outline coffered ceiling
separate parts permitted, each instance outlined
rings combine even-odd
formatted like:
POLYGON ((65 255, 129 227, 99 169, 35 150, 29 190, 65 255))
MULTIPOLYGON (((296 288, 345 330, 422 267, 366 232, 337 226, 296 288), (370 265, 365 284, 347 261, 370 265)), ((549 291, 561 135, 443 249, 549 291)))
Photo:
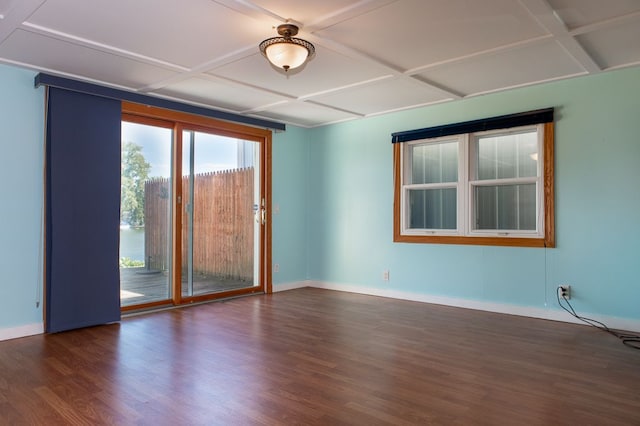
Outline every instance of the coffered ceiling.
POLYGON ((247 0, 0 0, 0 62, 35 70, 246 115, 310 127, 455 100, 518 87, 640 65, 640 0, 631 0, 247 0), (289 20, 301 28, 299 36, 316 45, 316 55, 303 68, 286 74, 271 67, 256 47, 264 39, 277 35, 274 27, 289 20))

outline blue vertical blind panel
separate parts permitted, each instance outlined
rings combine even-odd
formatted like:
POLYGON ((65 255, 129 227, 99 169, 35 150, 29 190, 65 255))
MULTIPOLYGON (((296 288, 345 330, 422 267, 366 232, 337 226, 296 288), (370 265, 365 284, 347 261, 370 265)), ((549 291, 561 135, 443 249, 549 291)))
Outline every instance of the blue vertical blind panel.
POLYGON ((119 246, 121 102, 119 101, 50 87, 48 101, 47 134, 47 242, 46 327, 48 333, 113 322, 120 320, 119 246))

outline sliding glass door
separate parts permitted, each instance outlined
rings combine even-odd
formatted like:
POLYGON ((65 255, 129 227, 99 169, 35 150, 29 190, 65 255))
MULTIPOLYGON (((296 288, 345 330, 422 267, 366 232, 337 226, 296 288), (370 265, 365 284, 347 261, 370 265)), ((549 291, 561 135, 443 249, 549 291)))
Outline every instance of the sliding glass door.
POLYGON ((172 129, 155 125, 122 121, 121 173, 120 246, 121 306, 145 304, 166 300, 171 297, 170 286, 171 245, 170 240, 171 193, 172 171, 171 165, 172 141, 172 129))
POLYGON ((191 130, 184 130, 182 136, 182 192, 183 196, 182 229, 181 293, 184 298, 259 286, 259 240, 261 219, 259 175, 260 156, 259 143, 240 139, 191 130))
POLYGON ((120 254, 121 306, 123 310, 141 309, 197 302, 216 298, 270 291, 266 279, 268 275, 269 231, 266 220, 269 203, 267 190, 270 143, 270 132, 227 123, 216 122, 210 126, 210 120, 132 104, 123 104, 120 254))

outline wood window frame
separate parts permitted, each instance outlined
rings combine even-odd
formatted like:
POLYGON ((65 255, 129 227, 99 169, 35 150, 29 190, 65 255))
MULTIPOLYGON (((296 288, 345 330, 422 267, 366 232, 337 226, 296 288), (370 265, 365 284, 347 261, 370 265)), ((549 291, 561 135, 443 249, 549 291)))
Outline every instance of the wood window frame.
POLYGON ((451 244, 468 245, 478 245, 524 247, 555 247, 555 215, 554 166, 555 162, 554 155, 554 146, 555 142, 553 122, 543 123, 543 167, 542 171, 544 210, 544 226, 543 237, 472 236, 430 235, 410 235, 402 234, 401 223, 402 207, 401 209, 402 177, 402 148, 400 143, 393 143, 393 174, 394 178, 393 227, 393 241, 405 243, 451 244))

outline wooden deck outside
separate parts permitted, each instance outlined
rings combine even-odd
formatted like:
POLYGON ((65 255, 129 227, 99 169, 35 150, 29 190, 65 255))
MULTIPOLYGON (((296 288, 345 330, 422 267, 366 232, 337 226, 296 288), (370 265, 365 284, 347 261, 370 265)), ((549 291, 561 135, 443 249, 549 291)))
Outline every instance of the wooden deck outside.
MULTIPOLYGON (((120 268, 121 295, 121 306, 128 306, 162 300, 170 298, 169 291, 170 287, 167 271, 150 271, 142 267, 140 268, 120 268)), ((252 282, 241 280, 231 280, 219 278, 212 276, 197 274, 193 280, 193 291, 194 295, 199 295, 227 291, 254 286, 252 282)), ((186 281, 185 276, 182 283, 183 289, 183 296, 187 296, 186 281)))

